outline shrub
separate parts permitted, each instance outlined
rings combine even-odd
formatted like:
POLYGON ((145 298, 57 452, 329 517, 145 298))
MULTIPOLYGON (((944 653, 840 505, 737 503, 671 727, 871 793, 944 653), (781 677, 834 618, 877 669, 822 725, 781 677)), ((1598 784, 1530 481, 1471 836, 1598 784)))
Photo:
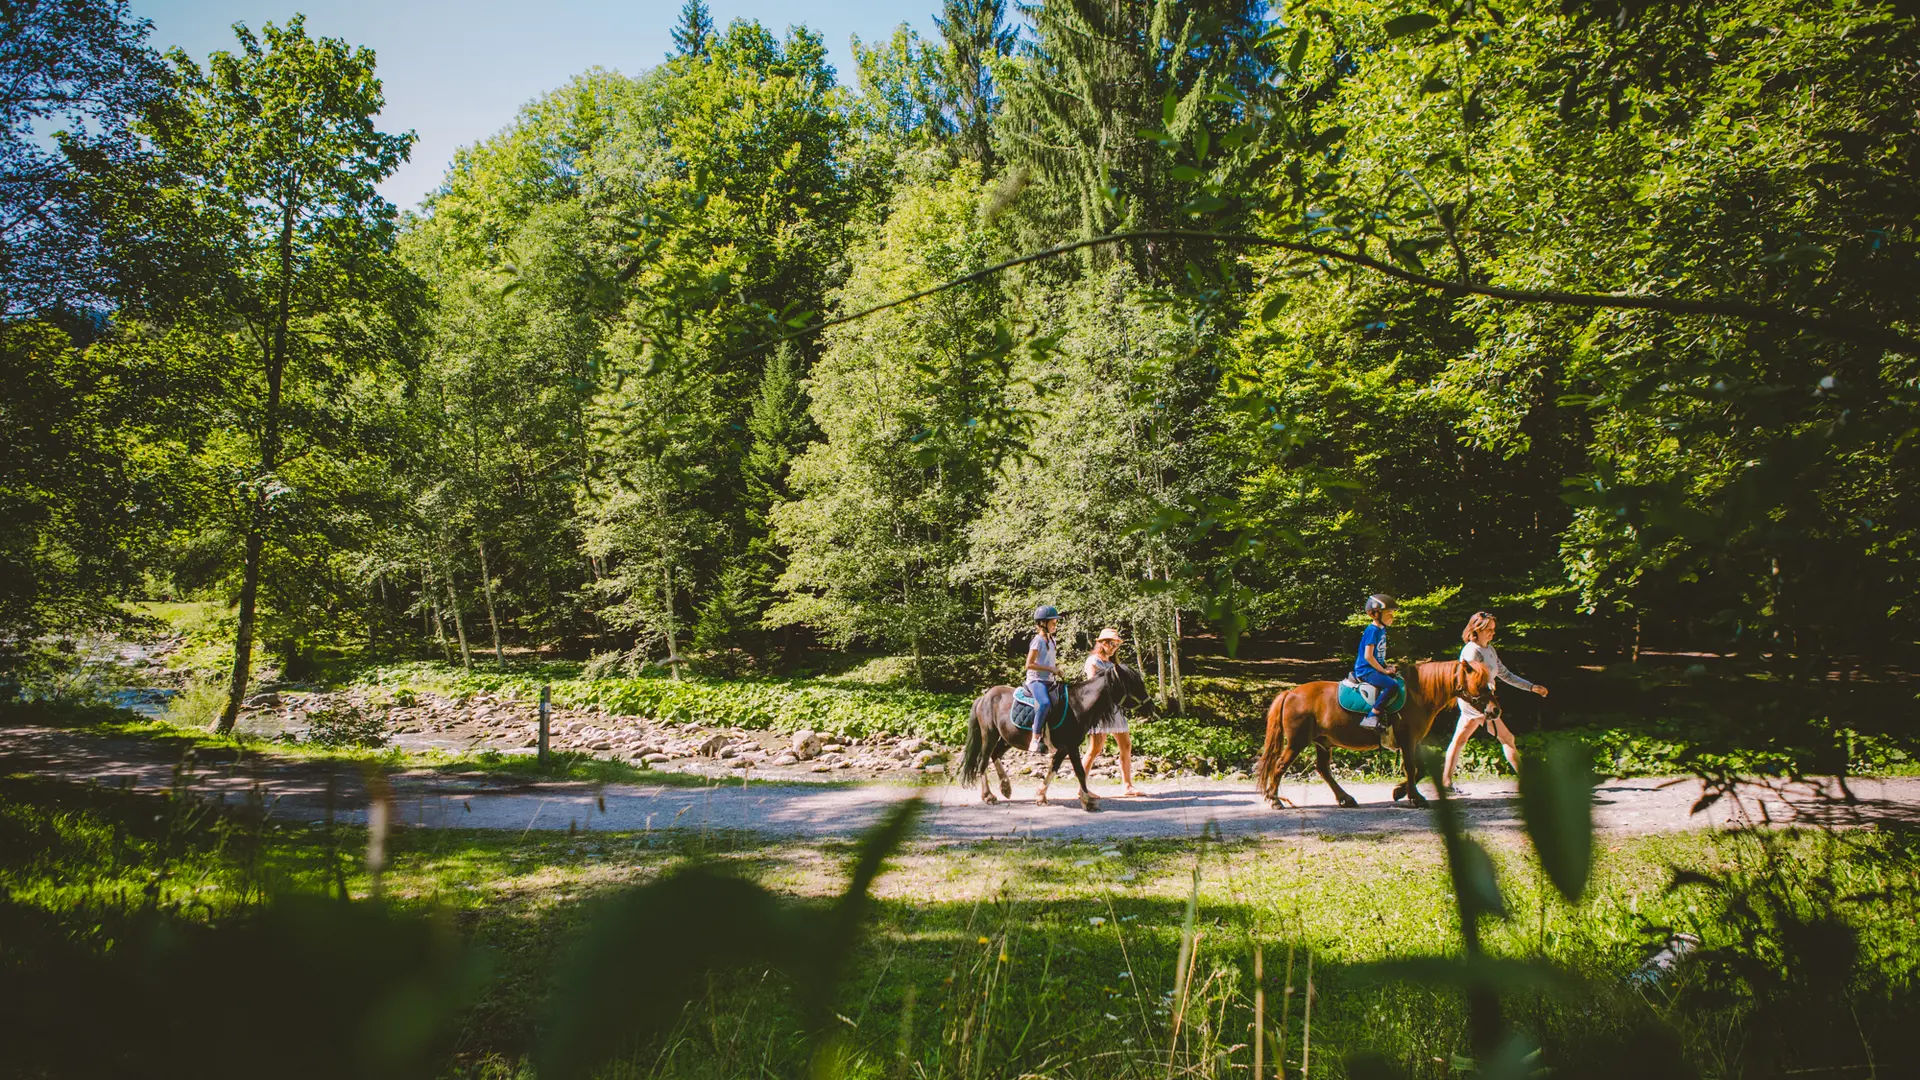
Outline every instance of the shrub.
POLYGON ((385 718, 371 710, 348 705, 340 706, 308 714, 308 729, 305 742, 324 747, 354 747, 375 748, 383 745, 387 742, 385 718))

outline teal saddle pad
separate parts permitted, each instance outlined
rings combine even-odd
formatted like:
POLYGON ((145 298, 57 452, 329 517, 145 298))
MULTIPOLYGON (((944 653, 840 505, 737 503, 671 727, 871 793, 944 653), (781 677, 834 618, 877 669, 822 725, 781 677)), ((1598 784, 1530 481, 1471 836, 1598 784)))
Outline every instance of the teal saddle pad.
MULTIPOLYGON (((1347 681, 1341 681, 1338 693, 1338 702, 1341 708, 1350 712, 1364 714, 1370 711, 1370 706, 1357 688, 1347 681)), ((1404 680, 1396 676, 1392 678, 1396 687, 1380 710, 1384 714, 1397 713, 1406 703, 1406 689, 1404 680)))
MULTIPOLYGON (((1010 718, 1016 727, 1028 731, 1033 730, 1036 702, 1024 685, 1015 689, 1013 702, 1010 712, 1010 718)), ((1058 707, 1056 703, 1049 703, 1054 705, 1048 728, 1055 729, 1059 728, 1066 718, 1066 709, 1058 707)), ((1065 688, 1060 686, 1058 701, 1065 701, 1065 688)))

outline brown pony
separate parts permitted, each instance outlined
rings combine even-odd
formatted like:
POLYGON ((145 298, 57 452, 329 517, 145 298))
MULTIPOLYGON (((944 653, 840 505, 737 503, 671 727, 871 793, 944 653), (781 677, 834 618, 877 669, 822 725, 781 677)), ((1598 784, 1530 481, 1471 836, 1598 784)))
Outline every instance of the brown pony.
POLYGON ((1258 777, 1262 793, 1274 808, 1293 805, 1278 795, 1279 780, 1309 741, 1315 745, 1315 766, 1343 807, 1358 806, 1357 801, 1339 786, 1331 772, 1331 747, 1369 750, 1397 744, 1403 759, 1405 780, 1392 791, 1395 802, 1406 795, 1416 807, 1427 803, 1415 786, 1420 774, 1418 748, 1439 712, 1458 697, 1484 709, 1492 697, 1495 685, 1491 673, 1482 664, 1460 661, 1433 661, 1419 664, 1407 685, 1407 699, 1389 727, 1395 743, 1384 744, 1384 731, 1378 734, 1360 726, 1363 716, 1339 707, 1337 682, 1319 681, 1302 684, 1277 695, 1268 711, 1265 742, 1259 764, 1258 777))

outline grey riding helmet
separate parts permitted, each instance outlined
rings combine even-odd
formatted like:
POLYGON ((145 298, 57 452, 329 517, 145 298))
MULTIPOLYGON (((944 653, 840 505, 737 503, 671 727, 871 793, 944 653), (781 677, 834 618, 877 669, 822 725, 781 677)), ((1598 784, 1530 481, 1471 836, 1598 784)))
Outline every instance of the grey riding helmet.
POLYGON ((1387 610, 1397 610, 1398 605, 1396 600, 1388 594, 1381 593, 1372 595, 1366 600, 1365 610, 1368 615, 1387 610))
POLYGON ((1061 618, 1064 613, 1051 605, 1043 605, 1035 610, 1033 616, 1035 623, 1061 618))

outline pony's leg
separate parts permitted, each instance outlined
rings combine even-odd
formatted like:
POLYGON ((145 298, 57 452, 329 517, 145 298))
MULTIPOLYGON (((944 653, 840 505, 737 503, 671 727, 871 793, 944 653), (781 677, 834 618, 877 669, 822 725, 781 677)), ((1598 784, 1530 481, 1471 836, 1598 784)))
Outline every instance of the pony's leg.
POLYGON ((1003 797, 1011 799, 1012 789, 1010 779, 1001 754, 995 754, 991 759, 992 764, 999 777, 1001 793, 1003 797))
POLYGON ((1088 776, 1081 758, 1078 745, 1074 744, 1068 747, 1067 754, 1074 769, 1079 785, 1078 799, 1085 810, 1092 811, 1097 809, 1099 800, 1088 788, 1088 776))
POLYGON ((1417 788, 1417 782, 1421 774, 1418 745, 1411 732, 1410 726, 1401 721, 1396 732, 1400 742, 1405 780, 1394 788, 1392 800, 1397 801, 1404 795, 1414 807, 1426 807, 1427 801, 1417 788))
MULTIPOLYGON (((989 731, 983 733, 984 753, 987 759, 993 763, 995 767, 999 767, 999 757, 1005 750, 1005 745, 995 732, 989 731)), ((984 766, 980 769, 979 784, 980 797, 983 802, 990 805, 997 801, 989 789, 990 779, 989 770, 984 766)))
POLYGON ((1331 769, 1331 747, 1324 743, 1316 743, 1315 748, 1315 769, 1330 788, 1335 796, 1338 805, 1349 808, 1358 806, 1357 801, 1338 784, 1331 769))
POLYGON ((1051 805, 1047 795, 1051 780, 1059 765, 1066 756, 1066 750, 1055 749, 1041 778, 1041 784, 1038 796, 1036 800, 1037 805, 1051 805))
POLYGON ((1279 757, 1267 779, 1267 789, 1264 793, 1267 801, 1272 808, 1278 809, 1283 807, 1292 808, 1295 804, 1277 794, 1281 779, 1285 773, 1293 764, 1298 755, 1300 745, 1289 734, 1279 757))

